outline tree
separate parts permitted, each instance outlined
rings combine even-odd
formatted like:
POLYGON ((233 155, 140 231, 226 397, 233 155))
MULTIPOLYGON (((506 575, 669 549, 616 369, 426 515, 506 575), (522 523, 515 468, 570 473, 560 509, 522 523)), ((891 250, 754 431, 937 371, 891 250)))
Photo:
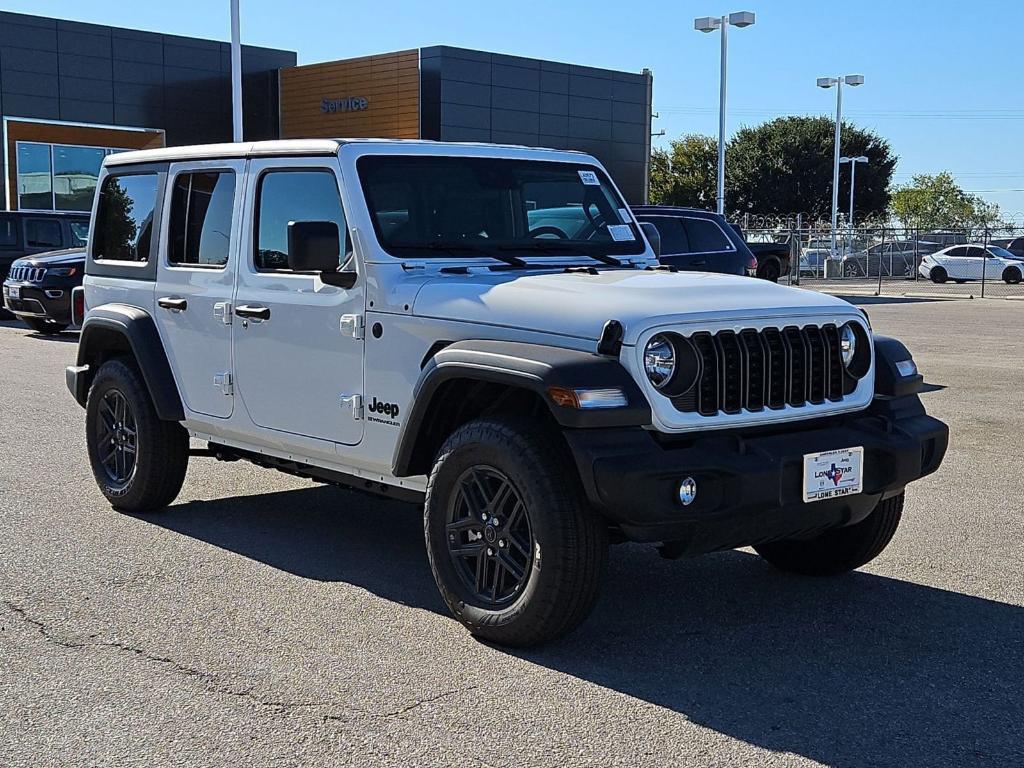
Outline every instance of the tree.
POLYGON ((670 150, 656 149, 652 152, 650 176, 650 197, 651 203, 714 209, 716 200, 717 143, 713 138, 699 134, 687 134, 670 142, 670 150))
MULTIPOLYGON (((802 213, 813 219, 830 219, 831 213, 835 121, 827 117, 792 117, 779 118, 755 127, 743 127, 728 144, 727 155, 726 210, 733 215, 746 213, 783 215, 802 213)), ((886 140, 873 133, 844 122, 841 148, 844 155, 869 157, 868 164, 859 164, 856 175, 855 210, 861 217, 888 210, 891 177, 897 161, 886 140)), ((851 173, 847 165, 840 171, 839 212, 848 210, 851 173)))
POLYGON ((998 224, 1001 216, 998 205, 989 203, 978 196, 969 193, 959 187, 950 173, 945 171, 935 175, 921 174, 914 176, 909 184, 896 188, 893 193, 891 207, 893 215, 905 226, 927 229, 985 227, 998 224))

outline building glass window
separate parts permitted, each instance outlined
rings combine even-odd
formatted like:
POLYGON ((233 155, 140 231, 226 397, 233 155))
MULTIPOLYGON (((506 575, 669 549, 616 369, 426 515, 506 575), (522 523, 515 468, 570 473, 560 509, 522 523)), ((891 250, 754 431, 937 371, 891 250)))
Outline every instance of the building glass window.
POLYGON ((99 174, 103 159, 106 155, 126 150, 118 148, 97 147, 26 142, 17 142, 17 171, 18 205, 21 210, 32 210, 90 212, 99 174))
POLYGON ((17 147, 17 175, 18 205, 22 209, 53 210, 50 145, 18 142, 17 147))

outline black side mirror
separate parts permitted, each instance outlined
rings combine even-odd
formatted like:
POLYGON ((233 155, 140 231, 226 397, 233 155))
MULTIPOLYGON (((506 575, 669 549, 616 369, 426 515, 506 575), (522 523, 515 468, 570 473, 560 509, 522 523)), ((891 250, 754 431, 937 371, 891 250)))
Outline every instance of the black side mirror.
POLYGON ((660 258, 662 250, 661 236, 654 224, 649 222, 640 222, 639 226, 649 242, 656 257, 660 258))
POLYGON ((288 225, 288 269, 299 272, 319 272, 321 280, 325 283, 339 287, 350 288, 355 283, 356 275, 355 271, 338 271, 341 251, 339 230, 336 222, 326 221, 290 221, 288 225))

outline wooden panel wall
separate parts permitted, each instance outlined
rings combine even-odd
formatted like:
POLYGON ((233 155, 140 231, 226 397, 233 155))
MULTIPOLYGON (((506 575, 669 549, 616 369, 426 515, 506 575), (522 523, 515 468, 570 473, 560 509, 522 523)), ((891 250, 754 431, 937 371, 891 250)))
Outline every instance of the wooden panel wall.
POLYGON ((419 54, 418 49, 283 69, 280 76, 281 138, 419 138, 419 54), (367 110, 324 112, 321 107, 322 99, 339 100, 352 97, 368 99, 367 110))
POLYGON ((21 141, 128 149, 142 149, 161 148, 166 144, 163 131, 120 130, 113 128, 86 127, 70 124, 25 122, 10 120, 7 124, 7 170, 11 209, 18 209, 17 182, 17 142, 21 141))

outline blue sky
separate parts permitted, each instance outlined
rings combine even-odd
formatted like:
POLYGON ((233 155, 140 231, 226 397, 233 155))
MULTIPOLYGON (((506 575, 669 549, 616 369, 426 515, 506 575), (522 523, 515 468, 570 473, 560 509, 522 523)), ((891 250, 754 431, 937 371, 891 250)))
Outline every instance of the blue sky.
MULTIPOLYGON (((937 1, 865 0, 855 3, 780 0, 724 4, 713 2, 577 0, 497 2, 395 0, 385 3, 327 2, 312 0, 242 0, 243 42, 297 50, 300 64, 434 44, 446 44, 632 71, 648 67, 654 72, 655 130, 666 129, 667 138, 686 132, 717 133, 718 38, 693 31, 693 17, 746 9, 757 13, 757 25, 730 33, 729 131, 785 113, 829 114, 834 111, 834 92, 815 88, 815 77, 851 73, 865 74, 865 86, 845 92, 845 117, 888 138, 900 158, 895 181, 907 181, 913 173, 951 170, 963 186, 1002 206, 1004 212, 1024 222, 1024 47, 1024 4, 1011 0, 937 1)), ((228 39, 228 0, 181 0, 129 3, 119 0, 28 0, 0 3, 5 10, 217 39, 228 39)))

